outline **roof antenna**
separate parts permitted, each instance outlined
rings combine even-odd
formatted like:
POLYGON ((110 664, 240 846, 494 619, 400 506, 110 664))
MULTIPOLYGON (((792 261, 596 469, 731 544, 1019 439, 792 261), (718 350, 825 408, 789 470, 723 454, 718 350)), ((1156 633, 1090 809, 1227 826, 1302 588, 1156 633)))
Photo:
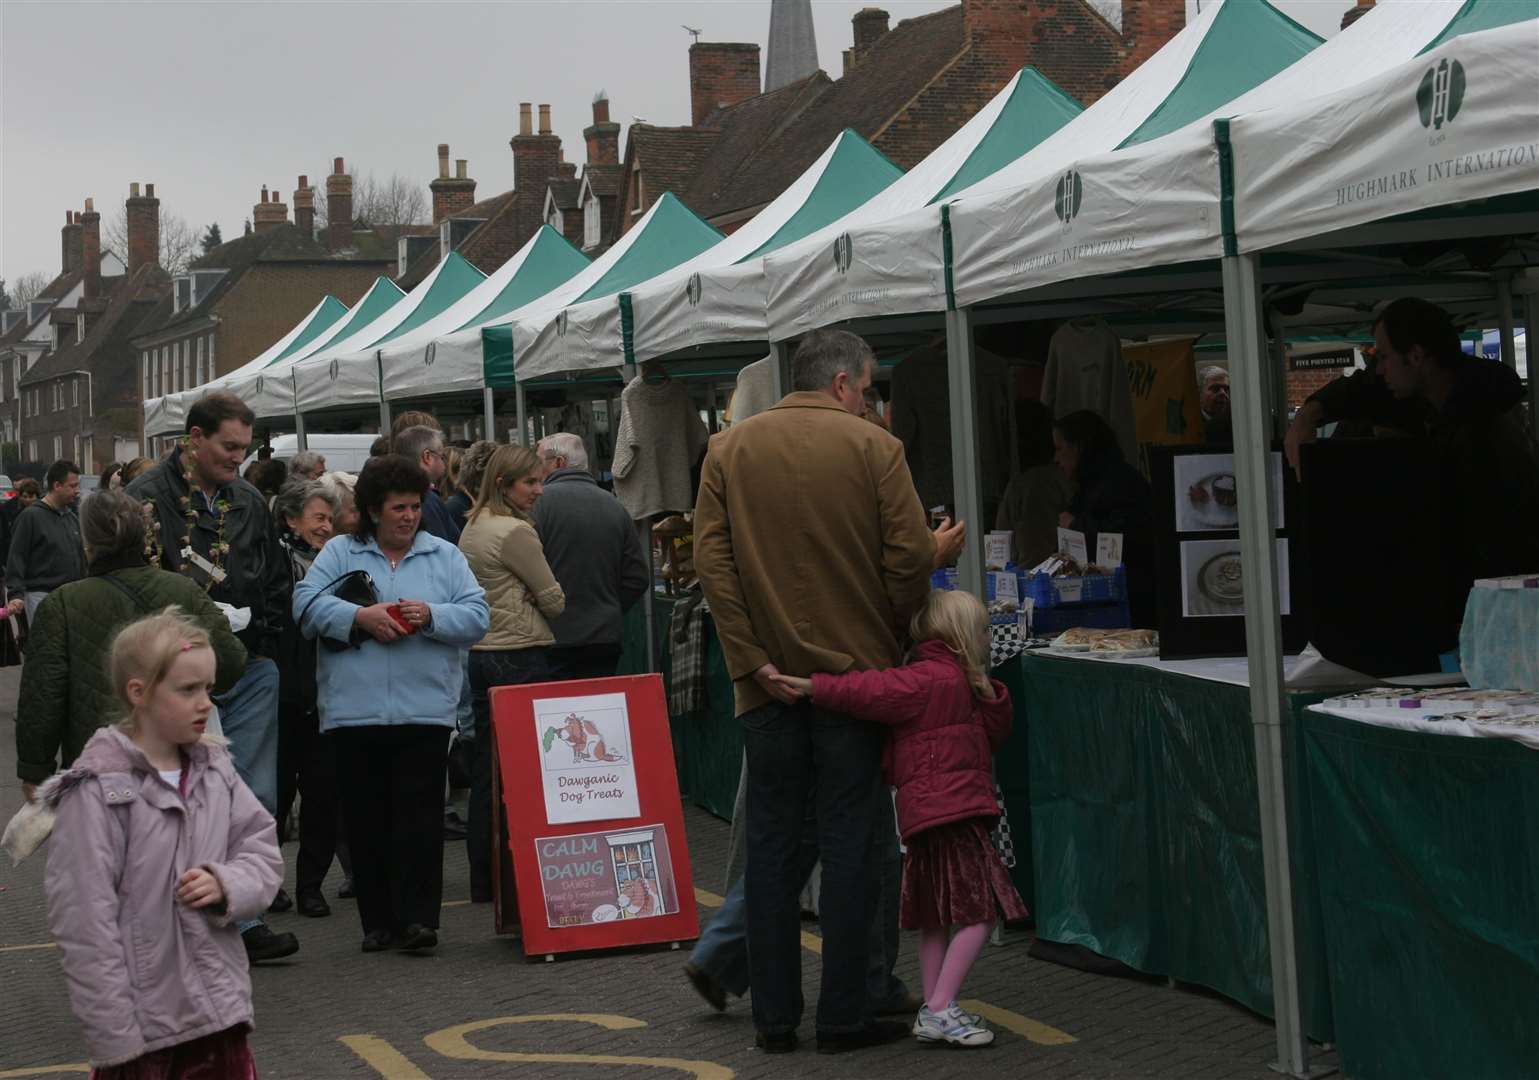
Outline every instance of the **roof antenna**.
POLYGON ((692 36, 692 44, 698 43, 700 35, 703 31, 700 29, 692 28, 686 25, 681 24, 683 29, 692 36))

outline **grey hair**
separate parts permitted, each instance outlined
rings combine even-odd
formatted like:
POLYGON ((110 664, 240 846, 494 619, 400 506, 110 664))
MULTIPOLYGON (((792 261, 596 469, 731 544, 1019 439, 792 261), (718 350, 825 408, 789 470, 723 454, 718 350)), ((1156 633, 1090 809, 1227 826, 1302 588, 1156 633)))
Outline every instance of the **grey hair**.
POLYGON ((322 480, 307 480, 294 478, 286 481, 275 498, 273 509, 281 527, 288 519, 300 517, 310 502, 318 498, 326 501, 330 515, 335 516, 341 509, 341 500, 332 484, 322 480))
POLYGON ((471 444, 464 452, 461 460, 459 476, 459 487, 474 498, 479 492, 486 467, 492 455, 498 448, 498 444, 489 440, 480 440, 471 444))
POLYGON ((444 440, 442 431, 422 425, 407 428, 392 438, 392 453, 409 458, 412 462, 418 462, 424 452, 442 445, 444 440))
POLYGON ((853 380, 863 375, 874 361, 874 355, 868 344, 856 334, 841 330, 821 329, 808 334, 799 345, 792 362, 793 388, 797 391, 821 391, 829 388, 840 373, 845 373, 853 380))
POLYGON ((1226 380, 1230 377, 1227 369, 1218 365, 1207 365, 1198 370, 1197 379, 1199 388, 1205 389, 1209 382, 1217 376, 1226 380))
POLYGON ((543 438, 539 444, 539 450, 542 460, 549 461, 559 457, 567 459, 569 467, 577 469, 588 469, 589 462, 584 441, 579 435, 566 432, 558 432, 543 438))
POLYGON ((321 453, 309 450, 297 452, 290 460, 289 467, 291 475, 298 473, 308 478, 315 479, 319 478, 318 474, 313 476, 323 463, 325 459, 321 453))
POLYGON ((92 559, 143 549, 147 527, 144 504, 121 489, 99 490, 86 499, 80 513, 80 525, 83 543, 89 550, 92 559))

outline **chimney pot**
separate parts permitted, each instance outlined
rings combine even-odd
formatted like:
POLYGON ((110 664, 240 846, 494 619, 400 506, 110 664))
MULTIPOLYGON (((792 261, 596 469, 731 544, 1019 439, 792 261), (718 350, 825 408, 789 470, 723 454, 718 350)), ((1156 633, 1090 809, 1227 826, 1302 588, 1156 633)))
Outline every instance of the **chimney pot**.
POLYGON ((457 179, 468 179, 468 159, 456 159, 456 168, 455 175, 457 179))
POLYGON ((334 159, 334 174, 339 176, 344 175, 344 164, 342 156, 334 159))
POLYGON ((301 174, 298 178, 298 182, 297 187, 301 189, 309 188, 307 175, 301 174))
POLYGON ((267 204, 269 200, 268 188, 265 185, 261 188, 260 199, 261 204, 267 204))
POLYGON ((448 143, 440 143, 437 148, 438 160, 438 174, 440 178, 447 178, 449 175, 448 166, 450 149, 448 143))
POLYGON ((593 123, 607 123, 610 119, 609 101, 607 97, 600 97, 592 103, 593 123))
POLYGON ((519 106, 519 135, 529 135, 533 133, 532 122, 532 104, 528 102, 522 102, 519 106))
POLYGON ((130 192, 129 194, 131 198, 136 198, 140 197, 140 185, 136 182, 130 182, 130 192))
POLYGON ((85 212, 90 213, 94 212, 93 199, 88 197, 86 198, 84 208, 85 212))
POLYGON ((551 133, 551 107, 548 103, 539 105, 539 134, 543 135, 547 135, 551 133))
POLYGON ((69 210, 66 210, 66 225, 73 224, 73 212, 69 210))
POLYGON ((154 183, 145 183, 145 198, 154 198, 155 196, 154 183))

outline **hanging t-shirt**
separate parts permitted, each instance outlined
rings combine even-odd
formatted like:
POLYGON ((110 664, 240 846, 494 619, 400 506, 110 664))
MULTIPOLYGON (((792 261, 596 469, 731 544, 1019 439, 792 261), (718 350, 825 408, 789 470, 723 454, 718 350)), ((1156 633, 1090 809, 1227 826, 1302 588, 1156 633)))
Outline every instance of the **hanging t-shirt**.
POLYGON ((1074 321, 1065 322, 1052 336, 1042 390, 1042 401, 1057 419, 1077 411, 1088 410, 1100 416, 1115 433, 1125 461, 1136 466, 1140 460, 1132 396, 1119 336, 1102 320, 1078 326, 1074 321))
POLYGON ((706 448, 709 432, 691 400, 687 387, 674 380, 654 381, 640 375, 623 390, 613 466, 615 495, 635 521, 665 512, 680 512, 694 509, 694 487, 691 472, 706 448))

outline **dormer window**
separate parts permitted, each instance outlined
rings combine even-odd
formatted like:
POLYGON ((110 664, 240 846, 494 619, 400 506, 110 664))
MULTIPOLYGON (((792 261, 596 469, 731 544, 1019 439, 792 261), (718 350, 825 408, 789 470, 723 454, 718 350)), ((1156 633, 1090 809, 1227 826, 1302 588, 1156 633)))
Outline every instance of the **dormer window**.
POLYGON ((178 313, 191 307, 193 303, 192 295, 193 291, 193 284, 192 279, 188 274, 174 278, 173 307, 174 313, 178 313))
POLYGON ((76 319, 76 343, 83 342, 86 335, 86 320, 84 314, 77 314, 76 319))
POLYGON ((639 161, 633 162, 631 184, 633 195, 631 211, 633 216, 641 213, 644 207, 643 184, 639 161))
POLYGON ((602 221, 601 216, 601 207, 598 197, 589 189, 583 208, 584 236, 583 244, 585 249, 590 249, 598 246, 601 242, 602 221))

